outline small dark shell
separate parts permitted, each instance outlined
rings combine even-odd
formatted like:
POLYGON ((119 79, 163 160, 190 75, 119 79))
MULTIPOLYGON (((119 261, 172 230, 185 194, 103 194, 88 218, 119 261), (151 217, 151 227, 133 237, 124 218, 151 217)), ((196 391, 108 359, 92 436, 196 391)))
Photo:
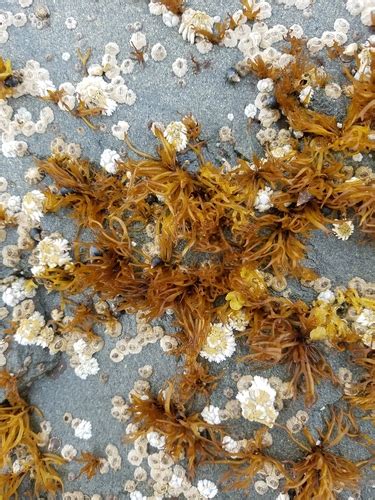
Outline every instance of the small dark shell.
POLYGON ((69 188, 62 187, 60 190, 60 194, 64 196, 70 194, 74 193, 75 191, 73 189, 69 188))
POLYGON ((147 195, 145 199, 146 203, 150 205, 157 203, 158 203, 158 199, 157 196, 152 193, 151 193, 147 195))
POLYGON ((94 257, 101 256, 103 255, 102 251, 96 247, 95 246, 91 246, 89 252, 90 252, 90 256, 94 257))
POLYGON ((238 83, 242 80, 241 79, 238 73, 235 68, 232 67, 228 69, 226 73, 226 77, 227 81, 234 84, 234 83, 238 83))
POLYGON ((31 227, 30 234, 29 232, 31 238, 35 241, 40 241, 41 239, 41 229, 36 227, 32 228, 31 227))
POLYGON ((266 106, 270 108, 276 108, 278 107, 278 103, 274 95, 269 95, 266 101, 266 106))
POLYGON ((10 88, 14 88, 18 86, 18 85, 22 83, 22 77, 14 74, 9 76, 4 80, 4 86, 10 88))
POLYGON ((300 192, 297 201, 296 206, 298 207, 309 202, 310 201, 314 198, 308 190, 303 190, 305 191, 300 192))
POLYGON ((164 263, 164 262, 160 257, 156 256, 152 258, 151 263, 151 268, 154 268, 160 265, 163 265, 164 263))

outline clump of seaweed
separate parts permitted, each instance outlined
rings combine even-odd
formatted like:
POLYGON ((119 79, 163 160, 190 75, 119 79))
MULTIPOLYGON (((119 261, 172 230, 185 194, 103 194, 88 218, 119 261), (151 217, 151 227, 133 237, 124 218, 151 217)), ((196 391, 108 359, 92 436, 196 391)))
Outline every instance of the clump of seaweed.
POLYGON ((332 410, 330 418, 325 420, 325 430, 318 430, 318 441, 307 428, 302 429, 306 442, 301 442, 289 433, 291 439, 305 452, 305 456, 300 460, 292 464, 291 477, 286 481, 285 490, 294 490, 297 500, 303 500, 318 498, 332 500, 336 498, 336 491, 343 489, 359 490, 361 475, 360 467, 368 462, 355 463, 331 450, 340 443, 345 437, 358 438, 358 429, 353 428, 352 419, 341 410, 332 410))
POLYGON ((210 424, 203 420, 199 413, 188 414, 183 405, 178 405, 173 401, 174 388, 172 383, 168 383, 167 387, 155 398, 150 395, 145 399, 132 395, 132 404, 130 408, 132 422, 137 425, 137 430, 129 438, 133 440, 145 435, 152 430, 157 432, 165 437, 165 451, 177 461, 186 458, 189 472, 192 476, 197 466, 206 463, 214 463, 225 455, 221 445, 221 441, 224 434, 224 428, 220 425, 210 424))
POLYGON ((230 464, 230 470, 223 475, 222 479, 227 490, 249 489, 254 481, 255 476, 267 466, 272 466, 283 476, 287 475, 286 470, 281 462, 269 454, 266 450, 265 434, 268 430, 265 426, 255 431, 252 438, 246 440, 246 445, 244 449, 234 454, 230 460, 224 462, 230 464))
POLYGON ((311 317, 309 307, 301 301, 293 303, 289 300, 280 298, 266 303, 254 313, 248 329, 244 333, 248 339, 250 353, 242 357, 242 361, 254 363, 263 368, 282 364, 286 364, 293 376, 290 382, 292 394, 296 397, 300 389, 303 389, 305 402, 309 406, 313 404, 316 399, 316 386, 322 379, 328 379, 337 384, 337 380, 331 367, 316 343, 311 340, 310 333, 318 324, 315 319, 311 317))
POLYGON ((201 395, 205 398, 208 399, 211 393, 212 393, 221 377, 221 375, 214 375, 209 372, 209 368, 195 359, 189 359, 185 364, 182 372, 178 374, 172 379, 175 387, 173 397, 177 404, 186 406, 190 402, 199 395, 201 395))
POLYGON ((364 373, 359 381, 351 386, 349 394, 345 396, 345 399, 353 406, 363 411, 369 413, 367 417, 371 422, 375 424, 375 416, 374 412, 375 404, 375 364, 374 351, 370 349, 365 349, 361 348, 356 350, 354 360, 355 364, 364 370, 364 373))
POLYGON ((0 374, 0 387, 6 390, 6 399, 0 406, 0 470, 0 496, 5 499, 18 497, 17 491, 25 479, 29 478, 33 484, 33 488, 35 497, 44 492, 55 493, 63 486, 62 481, 55 468, 65 463, 63 458, 54 454, 42 452, 39 447, 38 435, 31 429, 30 415, 36 409, 29 406, 19 394, 17 387, 17 378, 2 370, 0 374))

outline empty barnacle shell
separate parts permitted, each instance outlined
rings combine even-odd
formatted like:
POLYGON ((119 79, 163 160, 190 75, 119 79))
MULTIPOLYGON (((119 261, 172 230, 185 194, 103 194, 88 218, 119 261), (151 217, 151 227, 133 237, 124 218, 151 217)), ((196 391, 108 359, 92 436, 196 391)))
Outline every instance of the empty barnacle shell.
POLYGON ((226 73, 226 79, 231 83, 238 83, 242 80, 241 79, 238 73, 235 68, 232 67, 228 69, 226 73))
POLYGON ((61 448, 62 440, 56 437, 52 437, 49 441, 48 446, 48 451, 51 452, 56 452, 61 448))
POLYGON ((247 61, 239 61, 235 66, 234 68, 240 77, 244 77, 248 75, 250 73, 249 64, 248 65, 247 61))

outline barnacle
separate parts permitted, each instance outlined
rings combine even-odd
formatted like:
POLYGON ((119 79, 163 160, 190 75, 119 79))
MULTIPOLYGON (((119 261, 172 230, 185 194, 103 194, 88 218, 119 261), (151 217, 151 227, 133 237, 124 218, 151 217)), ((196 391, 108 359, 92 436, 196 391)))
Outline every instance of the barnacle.
POLYGON ((305 456, 300 460, 292 464, 291 476, 287 481, 285 488, 294 490, 297 499, 304 500, 312 498, 322 498, 332 500, 336 498, 335 490, 343 488, 351 490, 357 490, 361 479, 360 464, 355 463, 335 453, 331 449, 336 446, 346 437, 358 437, 358 430, 353 428, 351 416, 346 416, 342 410, 332 410, 329 420, 325 419, 325 429, 318 430, 319 438, 318 442, 308 429, 304 427, 303 432, 306 442, 297 441, 293 435, 289 433, 290 438, 305 452, 305 456))
POLYGON ((238 25, 238 21, 235 20, 234 15, 228 15, 220 22, 212 22, 212 17, 209 21, 209 25, 205 27, 207 28, 197 26, 195 29, 196 34, 208 40, 212 44, 216 45, 222 43, 225 37, 228 30, 234 30, 238 25))
POLYGON ((184 11, 181 18, 181 24, 179 30, 184 40, 188 40, 192 45, 195 41, 196 34, 206 33, 208 34, 212 33, 214 22, 213 18, 205 12, 199 11, 189 8, 184 11))
POLYGON ((34 493, 36 497, 43 492, 55 493, 62 488, 62 481, 55 468, 66 462, 62 457, 49 453, 43 453, 39 448, 39 442, 38 435, 31 429, 30 414, 36 410, 29 406, 20 395, 17 388, 17 378, 2 370, 0 374, 0 387, 5 389, 7 399, 0 406, 0 470, 0 496, 5 499, 18 497, 17 490, 28 475, 32 479, 34 487, 34 493), (26 453, 18 469, 12 468, 12 457, 20 447, 24 447, 26 453))

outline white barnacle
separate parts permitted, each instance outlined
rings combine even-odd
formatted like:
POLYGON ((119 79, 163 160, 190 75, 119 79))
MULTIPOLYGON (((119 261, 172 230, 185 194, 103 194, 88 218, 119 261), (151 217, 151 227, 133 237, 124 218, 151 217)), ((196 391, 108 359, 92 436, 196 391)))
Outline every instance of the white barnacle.
POLYGON ((196 36, 201 31, 206 31, 212 33, 213 28, 214 24, 214 19, 205 12, 196 10, 190 8, 185 10, 181 18, 181 22, 179 32, 182 35, 183 39, 188 41, 192 44, 194 44, 196 36))
POLYGON ((236 398, 241 403, 242 414, 244 418, 250 421, 255 421, 263 424, 272 427, 278 416, 278 412, 274 407, 276 396, 276 391, 272 388, 267 379, 257 376, 255 376, 251 385, 250 388, 243 390, 238 393, 236 398))
POLYGON ((183 78, 186 74, 188 70, 187 62, 186 59, 182 58, 177 58, 172 65, 172 70, 175 75, 179 78, 183 78))
POLYGON ((354 225, 352 221, 348 220, 343 220, 333 224, 332 232, 334 233, 337 238, 344 241, 348 240, 351 235, 353 234, 354 230, 354 225))
POLYGON ((69 254, 69 243, 65 238, 48 236, 40 241, 36 247, 35 254, 37 264, 32 267, 31 270, 34 275, 38 275, 42 273, 47 269, 61 267, 71 262, 71 258, 69 254))
POLYGON ((266 186, 264 189, 260 189, 257 194, 255 200, 254 204, 254 208, 260 212, 264 212, 268 210, 273 207, 273 204, 271 199, 272 197, 273 191, 270 186, 266 186))
POLYGON ((168 142, 170 144, 174 147, 177 152, 184 150, 187 146, 188 140, 187 134, 188 134, 186 126, 180 121, 176 121, 168 124, 164 132, 164 136, 168 142))
MULTIPOLYGON (((21 320, 14 336, 14 339, 21 345, 27 345, 38 344, 38 338, 45 324, 45 320, 43 316, 39 312, 35 311, 30 317, 21 319, 21 320)), ((47 346, 39 342, 43 347, 47 346)))
POLYGON ((32 223, 39 223, 43 215, 43 208, 45 196, 41 191, 37 190, 33 190, 25 194, 22 200, 22 212, 25 213, 32 223))
POLYGON ((166 57, 167 56, 167 52, 165 48, 161 43, 154 44, 151 50, 151 56, 154 61, 157 62, 163 61, 166 57))
POLYGON ((100 166, 105 169, 108 173, 115 174, 117 171, 117 162, 121 160, 119 155, 115 150, 105 149, 102 154, 100 160, 100 166))
POLYGON ((108 89, 108 85, 104 80, 104 79, 98 76, 87 76, 78 83, 76 87, 76 92, 80 100, 89 108, 98 108, 102 110, 102 114, 110 116, 117 107, 117 103, 109 97, 108 89))
POLYGON ((231 328, 228 326, 221 323, 216 323, 212 325, 207 337, 206 341, 200 353, 200 355, 209 361, 218 363, 232 356, 236 347, 234 336, 231 328))

